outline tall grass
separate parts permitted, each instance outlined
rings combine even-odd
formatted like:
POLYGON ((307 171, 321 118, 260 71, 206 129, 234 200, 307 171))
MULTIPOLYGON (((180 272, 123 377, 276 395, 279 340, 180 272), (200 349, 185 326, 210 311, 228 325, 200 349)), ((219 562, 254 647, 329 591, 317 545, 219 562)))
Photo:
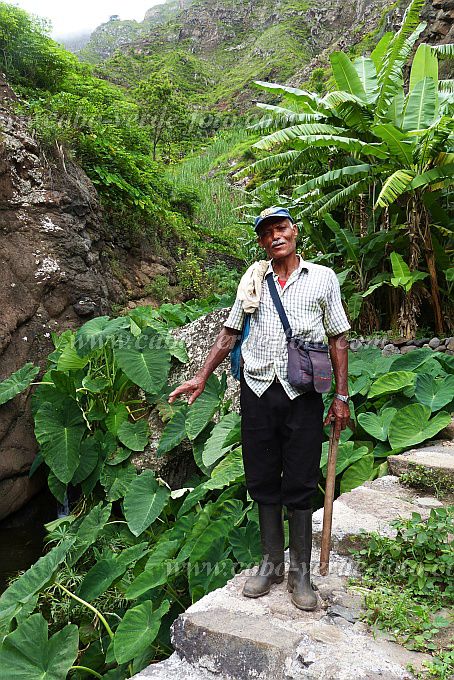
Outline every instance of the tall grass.
POLYGON ((208 146, 196 152, 168 170, 167 177, 176 189, 188 189, 196 192, 199 198, 194 215, 194 228, 199 233, 205 247, 224 251, 241 258, 245 257, 242 244, 250 238, 252 230, 239 223, 239 213, 235 208, 245 201, 241 191, 230 182, 228 175, 233 169, 239 158, 255 141, 247 131, 238 129, 221 132, 208 146))

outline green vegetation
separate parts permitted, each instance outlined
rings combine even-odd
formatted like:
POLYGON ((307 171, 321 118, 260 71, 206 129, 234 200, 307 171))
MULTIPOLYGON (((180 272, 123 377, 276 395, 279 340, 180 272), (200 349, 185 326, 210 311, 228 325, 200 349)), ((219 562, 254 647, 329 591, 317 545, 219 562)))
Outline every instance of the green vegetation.
MULTIPOLYGON (((250 221, 263 207, 278 203, 292 208, 302 228, 301 244, 306 258, 336 268, 350 317, 358 333, 390 328, 404 336, 415 335, 419 321, 440 333, 451 326, 452 252, 453 82, 438 80, 438 60, 452 55, 452 47, 419 46, 405 88, 402 72, 423 26, 418 23, 422 0, 413 0, 398 34, 386 34, 368 57, 351 58, 339 51, 331 56, 332 80, 324 68, 313 71, 309 91, 261 81, 290 75, 306 61, 306 26, 297 19, 307 2, 283 2, 281 21, 252 36, 241 21, 211 64, 200 54, 187 54, 184 39, 175 51, 164 35, 179 26, 175 5, 149 20, 161 49, 118 52, 101 64, 80 63, 49 39, 44 25, 13 6, 0 2, 0 65, 23 98, 21 105, 45 151, 62 165, 78 161, 97 187, 112 235, 145 238, 151 247, 174 254, 178 286, 162 275, 153 279, 146 292, 165 304, 157 310, 145 305, 120 316, 93 318, 77 330, 52 335, 54 350, 38 383, 38 368, 29 363, 0 384, 0 405, 34 385, 32 408, 39 451, 30 474, 42 466, 52 495, 61 503, 71 498, 70 514, 47 524, 46 554, 0 596, 0 667, 21 668, 21 678, 124 680, 171 653, 169 626, 186 607, 260 559, 257 508, 246 492, 242 463, 240 417, 225 398, 226 376, 211 376, 202 395, 189 407, 185 401, 169 405, 171 366, 187 361, 186 348, 169 331, 233 300, 239 275, 224 262, 255 259, 258 252, 250 221), (164 423, 155 456, 171 460, 181 446, 192 454, 198 471, 173 491, 154 471, 134 465, 150 444, 150 414, 164 423), (253 78, 271 102, 258 105, 265 117, 247 130, 243 111, 253 78)), ((384 358, 378 348, 367 347, 349 356, 349 388, 354 429, 343 430, 337 454, 336 494, 387 473, 387 457, 435 437, 449 423, 454 404, 454 357, 425 348, 384 358)), ((447 680, 453 651, 439 641, 446 617, 432 613, 452 604, 452 510, 436 510, 425 524, 419 516, 396 524, 397 539, 373 536, 359 555, 363 573, 359 588, 366 596, 368 623, 391 630, 398 641, 433 654, 432 676, 447 680)), ((136 35, 137 25, 112 19, 101 41, 108 53, 121 35, 136 35)), ((326 428, 316 506, 323 504, 328 448, 326 428)), ((409 472, 407 482, 423 484, 425 480, 409 472)), ((333 397, 333 390, 324 395, 325 413, 333 397)))
POLYGON ((425 491, 429 491, 434 494, 437 498, 441 499, 445 498, 447 494, 453 492, 452 482, 448 474, 443 473, 434 469, 427 468, 423 465, 411 464, 407 472, 402 473, 399 478, 401 483, 405 485, 425 491))
MULTIPOLYGON (((418 513, 413 513, 411 519, 398 519, 390 524, 397 532, 396 538, 387 538, 375 533, 362 535, 365 547, 353 553, 363 572, 353 589, 363 594, 366 608, 364 618, 371 626, 390 632, 396 641, 410 649, 427 652, 433 655, 433 662, 428 665, 429 675, 440 680, 450 680, 454 671, 454 649, 452 637, 443 635, 443 631, 454 623, 451 608, 454 602, 454 552, 452 548, 452 537, 454 529, 454 507, 432 509, 426 522, 418 513)), ((427 677, 426 674, 417 674, 418 678, 427 677)))
MULTIPOLYGON (((48 662, 55 677, 85 678, 91 675, 126 678, 170 652, 169 625, 191 603, 223 584, 236 572, 259 561, 260 555, 257 512, 245 489, 241 451, 240 418, 224 398, 226 376, 210 378, 202 395, 189 408, 186 402, 169 405, 166 399, 173 386, 167 384, 171 362, 187 360, 184 345, 172 338, 168 331, 227 301, 218 298, 181 305, 164 304, 159 310, 141 306, 117 318, 99 317, 86 322, 80 329, 52 335, 56 349, 48 356, 48 367, 31 399, 40 451, 30 474, 40 465, 46 465, 50 490, 61 503, 69 489, 80 497, 71 514, 48 524, 48 552, 0 596, 0 630, 5 637, 0 647, 0 661, 21 665, 27 649, 22 641, 32 634, 40 641, 39 648, 26 663, 30 678, 48 662), (149 440, 148 415, 154 407, 165 424, 155 455, 165 457, 181 445, 190 447, 199 471, 182 489, 173 490, 150 470, 138 473, 131 459, 145 450, 149 440), (45 650, 48 645, 57 651, 47 662, 45 650)), ((349 382, 355 431, 343 430, 338 450, 336 487, 341 493, 386 472, 386 456, 435 436, 449 421, 453 403, 454 358, 425 349, 386 358, 375 348, 364 348, 351 358, 349 382)), ((6 401, 28 387, 37 371, 29 364, 0 385, 0 400, 6 401)), ((323 444, 319 506, 323 503, 323 479, 327 470, 327 441, 323 444)), ((418 588, 437 582, 437 574, 427 568, 418 588)), ((324 394, 325 411, 334 395, 324 394)))
POLYGON ((104 209, 104 218, 113 235, 137 238, 146 237, 149 245, 174 254, 178 247, 190 244, 194 250, 198 250, 197 234, 191 230, 191 216, 179 211, 179 202, 172 186, 164 177, 163 161, 179 156, 186 142, 184 130, 189 127, 189 115, 182 97, 169 81, 162 81, 158 87, 145 80, 136 82, 136 88, 130 91, 94 76, 92 67, 81 63, 46 36, 46 26, 16 7, 0 2, 0 40, 3 48, 0 52, 0 68, 5 71, 7 78, 23 98, 17 108, 30 117, 30 125, 46 153, 62 165, 63 171, 71 160, 77 160, 96 186, 104 209), (166 100, 165 116, 159 116, 159 125, 155 125, 159 99, 166 100))
MULTIPOLYGON (((240 129, 233 129, 219 133, 209 145, 189 155, 181 162, 170 167, 166 176, 174 188, 175 196, 186 198, 193 217, 193 228, 208 251, 212 250, 234 254, 241 259, 248 259, 248 242, 254 237, 252 226, 239 224, 239 212, 233 210, 241 205, 241 194, 231 183, 229 176, 232 164, 236 166, 240 163, 245 164, 251 155, 249 150, 251 139, 247 131, 240 129)), ((209 113, 206 119, 208 126, 212 121, 209 113)))
POLYGON ((256 82, 266 92, 285 97, 282 106, 258 104, 269 113, 269 118, 254 128, 269 133, 251 147, 262 156, 239 172, 238 176, 254 174, 250 207, 258 211, 268 199, 271 191, 282 196, 279 200, 292 208, 302 228, 306 256, 339 269, 350 315, 359 330, 369 333, 382 327, 396 328, 403 338, 414 337, 422 308, 440 335, 452 324, 451 284, 452 280, 452 207, 454 106, 453 81, 438 81, 438 60, 452 54, 451 46, 436 48, 421 43, 416 52, 411 69, 408 91, 404 90, 403 70, 412 49, 425 26, 418 18, 424 0, 412 0, 399 33, 384 35, 369 57, 359 57, 351 61, 344 52, 335 52, 331 55, 334 89, 322 97, 315 93, 271 83, 256 82))
MULTIPOLYGON (((76 332, 54 336, 55 350, 49 357, 49 367, 33 397, 36 434, 40 447, 40 460, 49 467, 49 488, 61 502, 69 482, 83 493, 74 514, 50 524, 48 541, 54 547, 31 570, 16 580, 0 599, 0 625, 6 635, 13 617, 19 626, 7 635, 0 651, 0 658, 17 663, 22 650, 16 641, 32 633, 43 636, 50 618, 50 635, 71 634, 72 644, 66 646, 68 668, 73 667, 73 677, 83 677, 82 666, 100 674, 116 663, 121 677, 127 677, 170 649, 166 633, 171 620, 191 602, 226 582, 236 568, 243 568, 246 556, 258 558, 257 527, 251 535, 249 522, 255 514, 245 492, 241 459, 239 418, 222 399, 225 383, 212 376, 202 397, 193 405, 168 406, 165 398, 171 388, 166 385, 171 356, 185 361, 184 347, 169 338, 168 329, 200 312, 192 306, 164 305, 160 312, 140 307, 124 317, 92 319, 76 332), (188 437, 201 475, 185 490, 173 492, 149 470, 138 474, 128 459, 145 448, 148 440, 147 412, 155 404, 166 423, 157 452, 164 456, 188 437), (150 620, 151 632, 143 638, 131 633, 130 621, 141 625, 150 620), (197 568, 200 561, 221 565, 223 569, 201 575, 197 568), (78 635, 85 651, 77 655, 78 635), (249 542, 252 534, 255 538, 253 554, 249 542)), ((342 492, 381 472, 383 458, 391 452, 386 442, 407 446, 434 434, 447 423, 443 410, 429 420, 424 409, 426 401, 436 399, 435 412, 446 402, 445 386, 454 372, 451 359, 424 349, 405 356, 382 359, 379 350, 368 349, 356 354, 351 371, 356 418, 362 429, 351 441, 352 432, 345 432, 339 448, 337 474, 342 492), (440 375, 436 390, 427 391, 428 363, 432 375, 440 375)), ((0 393, 12 396, 35 376, 28 368, 28 374, 7 381, 19 385, 13 392, 0 385, 0 393)), ((32 661, 31 673, 41 666, 41 655, 32 661)), ((326 467, 326 449, 320 465, 326 467)))

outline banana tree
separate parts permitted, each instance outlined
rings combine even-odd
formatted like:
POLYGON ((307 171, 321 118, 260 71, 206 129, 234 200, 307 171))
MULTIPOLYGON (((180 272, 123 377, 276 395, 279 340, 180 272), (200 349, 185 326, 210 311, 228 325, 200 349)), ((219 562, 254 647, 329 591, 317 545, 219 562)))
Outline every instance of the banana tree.
MULTIPOLYGON (((448 186, 454 184, 454 81, 438 80, 438 59, 453 56, 452 45, 437 47, 421 44, 416 51, 407 88, 404 84, 403 69, 425 25, 418 20, 424 0, 413 0, 406 11, 401 28, 396 34, 386 33, 369 57, 361 57, 351 60, 344 52, 335 52, 330 56, 336 90, 328 92, 325 96, 276 84, 256 82, 265 91, 285 97, 286 106, 259 105, 269 112, 270 117, 261 122, 262 128, 268 126, 269 132, 253 146, 267 154, 241 172, 274 175, 292 193, 293 205, 300 218, 318 219, 337 209, 342 209, 346 219, 353 206, 359 219, 349 223, 359 238, 388 229, 392 222, 405 232, 409 271, 417 270, 423 252, 430 279, 430 289, 436 332, 444 331, 431 225, 431 206, 440 202, 448 186), (319 168, 314 173, 313 164, 318 162, 319 168)), ((418 299, 411 290, 402 300, 400 334, 410 338, 416 331, 418 299), (409 324, 405 319, 405 308, 410 304, 413 310, 409 324)))

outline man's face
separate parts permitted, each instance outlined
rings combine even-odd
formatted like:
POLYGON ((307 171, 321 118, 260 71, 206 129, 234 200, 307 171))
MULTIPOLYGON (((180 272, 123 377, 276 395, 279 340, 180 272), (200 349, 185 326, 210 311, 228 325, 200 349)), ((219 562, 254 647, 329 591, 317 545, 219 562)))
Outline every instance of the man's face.
POLYGON ((259 227, 258 234, 258 242, 265 250, 269 259, 279 259, 287 256, 296 251, 296 244, 298 229, 296 225, 292 223, 290 219, 277 217, 276 219, 268 219, 259 227))

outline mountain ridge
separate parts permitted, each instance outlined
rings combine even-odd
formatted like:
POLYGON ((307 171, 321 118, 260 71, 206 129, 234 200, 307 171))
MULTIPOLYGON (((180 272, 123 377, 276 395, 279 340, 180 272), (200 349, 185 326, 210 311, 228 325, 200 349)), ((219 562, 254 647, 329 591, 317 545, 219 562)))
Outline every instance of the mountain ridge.
POLYGON ((251 87, 252 80, 271 80, 287 82, 303 71, 319 53, 332 45, 344 49, 364 45, 365 50, 377 41, 380 33, 394 25, 394 15, 400 17, 399 4, 390 0, 363 0, 347 5, 341 0, 278 0, 274 2, 267 0, 171 0, 148 10, 143 22, 113 20, 97 28, 79 56, 95 64, 100 76, 129 87, 139 78, 155 75, 159 69, 167 70, 178 87, 186 85, 197 92, 196 102, 222 109, 234 104, 242 110, 251 106, 255 95, 251 87), (179 83, 181 64, 172 63, 177 52, 192 70, 187 82, 179 83))

